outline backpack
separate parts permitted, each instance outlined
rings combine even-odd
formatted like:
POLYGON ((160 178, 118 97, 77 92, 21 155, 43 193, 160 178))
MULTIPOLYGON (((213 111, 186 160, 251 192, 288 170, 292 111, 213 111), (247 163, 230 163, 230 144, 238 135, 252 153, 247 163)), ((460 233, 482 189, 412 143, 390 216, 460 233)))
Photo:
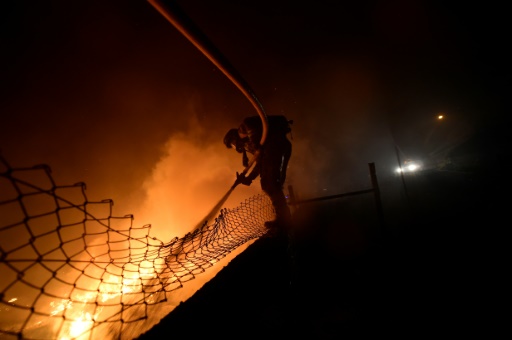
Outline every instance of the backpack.
POLYGON ((289 120, 283 115, 271 115, 267 116, 268 120, 269 132, 286 135, 286 134, 291 133, 291 125, 293 124, 293 120, 289 120))

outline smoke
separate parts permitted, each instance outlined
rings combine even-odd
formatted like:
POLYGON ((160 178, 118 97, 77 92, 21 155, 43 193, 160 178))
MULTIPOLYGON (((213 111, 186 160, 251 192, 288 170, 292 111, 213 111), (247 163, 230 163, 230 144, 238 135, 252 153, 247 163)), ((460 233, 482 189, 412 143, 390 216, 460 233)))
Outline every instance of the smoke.
MULTIPOLYGON (((163 155, 153 167, 151 175, 143 181, 144 200, 134 212, 134 222, 138 225, 152 224, 151 234, 164 241, 176 237, 180 237, 193 230, 196 226, 205 222, 212 223, 212 221, 202 221, 231 187, 236 179, 235 172, 243 169, 240 155, 226 148, 221 141, 221 133, 213 133, 199 124, 194 114, 189 122, 188 130, 174 133, 165 144, 163 155)), ((251 187, 238 186, 232 193, 223 207, 232 208, 261 190, 258 182, 254 182, 251 187)))
POLYGON ((389 173, 388 164, 394 159, 393 144, 384 120, 384 109, 381 104, 381 86, 379 74, 373 61, 368 57, 347 53, 341 56, 325 56, 312 61, 299 76, 304 79, 299 88, 300 105, 297 105, 293 129, 294 149, 288 174, 289 184, 293 185, 299 198, 308 198, 364 189, 370 185, 368 174, 368 163, 376 163, 380 177, 389 173))
MULTIPOLYGON (((143 192, 143 198, 139 206, 132 208, 135 226, 151 225, 150 235, 166 242, 176 237, 182 237, 204 223, 213 223, 205 219, 224 196, 230 194, 222 208, 233 208, 262 190, 257 180, 250 187, 239 185, 229 194, 230 189, 236 179, 235 172, 243 170, 241 155, 225 147, 222 141, 225 131, 218 127, 212 132, 211 125, 200 124, 194 109, 189 108, 187 114, 191 116, 186 128, 178 132, 172 133, 164 145, 162 155, 153 167, 150 175, 142 181, 142 188, 136 192, 143 192)), ((182 301, 186 300, 222 269, 224 265, 246 249, 250 242, 234 251, 206 273, 197 277, 172 294, 169 301, 171 310, 182 301)), ((157 312, 156 318, 159 319, 168 314, 169 310, 157 312)))

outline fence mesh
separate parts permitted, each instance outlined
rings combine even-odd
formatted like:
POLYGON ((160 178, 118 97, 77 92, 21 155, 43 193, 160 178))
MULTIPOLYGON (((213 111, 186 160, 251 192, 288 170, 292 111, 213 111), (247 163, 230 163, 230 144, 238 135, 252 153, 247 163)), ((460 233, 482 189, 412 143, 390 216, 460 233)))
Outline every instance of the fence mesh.
POLYGON ((55 185, 49 166, 43 165, 26 168, 13 168, 0 156, 0 339, 61 339, 132 338, 134 333, 150 316, 150 309, 169 300, 170 294, 212 266, 240 246, 267 233, 263 222, 274 218, 274 211, 268 197, 262 194, 251 197, 233 209, 222 209, 213 223, 204 225, 183 237, 176 237, 167 243, 150 236, 151 225, 133 226, 133 215, 120 217, 112 216, 112 200, 93 202, 87 199, 84 182, 71 185, 55 185))

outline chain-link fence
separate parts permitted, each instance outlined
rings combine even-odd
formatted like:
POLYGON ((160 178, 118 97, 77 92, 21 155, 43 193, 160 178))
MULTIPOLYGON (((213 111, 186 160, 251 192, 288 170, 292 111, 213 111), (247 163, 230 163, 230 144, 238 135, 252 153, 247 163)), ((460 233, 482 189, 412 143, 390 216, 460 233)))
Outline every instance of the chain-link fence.
POLYGON ((0 339, 87 339, 132 338, 150 317, 151 311, 169 300, 169 294, 182 287, 184 282, 192 280, 240 246, 267 233, 264 222, 274 218, 274 210, 267 196, 262 194, 249 198, 234 209, 223 209, 212 224, 206 224, 183 237, 165 242, 150 236, 151 225, 134 226, 132 215, 120 217, 112 216, 113 201, 89 202, 85 193, 85 184, 57 185, 52 178, 49 167, 44 165, 27 168, 13 168, 0 157, 0 339))

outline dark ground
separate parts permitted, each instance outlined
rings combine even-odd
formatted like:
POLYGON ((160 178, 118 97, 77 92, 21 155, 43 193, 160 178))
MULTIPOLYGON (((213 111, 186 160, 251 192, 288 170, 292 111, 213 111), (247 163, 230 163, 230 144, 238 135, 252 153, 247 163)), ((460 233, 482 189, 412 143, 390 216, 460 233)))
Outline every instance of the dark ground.
POLYGON ((441 337, 454 336, 489 336, 494 333, 498 334, 501 323, 496 308, 504 298, 501 294, 499 277, 505 269, 499 266, 500 260, 494 254, 499 254, 498 229, 505 224, 496 205, 499 185, 485 173, 471 175, 455 172, 428 171, 406 179, 399 198, 406 206, 383 200, 385 225, 377 223, 373 201, 355 203, 357 198, 339 199, 306 204, 295 211, 294 263, 290 261, 287 238, 263 237, 234 259, 191 298, 181 304, 158 324, 138 339, 143 340, 161 338, 201 338, 212 337, 226 339, 269 337, 312 337, 316 339, 353 338, 375 336, 414 338, 421 336, 441 337))

